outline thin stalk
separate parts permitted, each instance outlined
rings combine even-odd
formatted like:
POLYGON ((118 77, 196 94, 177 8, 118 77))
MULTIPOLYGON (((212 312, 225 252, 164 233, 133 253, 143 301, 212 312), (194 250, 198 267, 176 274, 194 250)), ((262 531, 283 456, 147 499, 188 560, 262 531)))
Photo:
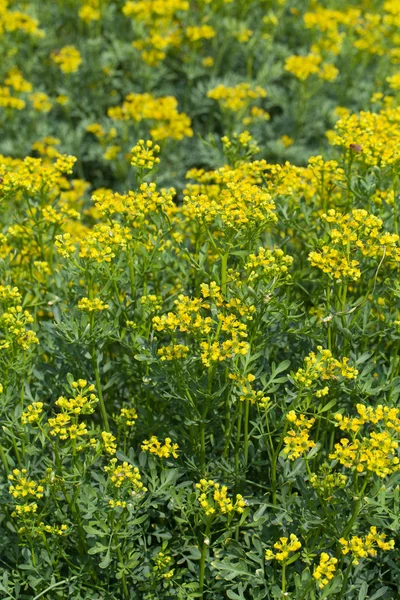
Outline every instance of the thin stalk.
POLYGON ((201 548, 200 567, 199 584, 200 598, 203 598, 204 590, 205 566, 208 544, 209 546, 209 536, 211 528, 212 521, 213 520, 209 519, 206 525, 202 546, 201 548))
POLYGON ((244 456, 244 476, 246 475, 247 469, 248 459, 249 437, 249 415, 250 403, 247 399, 245 402, 244 425, 244 444, 243 448, 244 456))
POLYGON ((221 288, 223 297, 226 298, 227 290, 227 273, 229 254, 229 247, 226 253, 222 256, 221 263, 221 288))
POLYGON ((103 424, 105 431, 109 433, 110 431, 109 423, 108 418, 101 386, 100 376, 95 346, 93 346, 92 351, 92 363, 95 377, 97 392, 99 399, 100 410, 102 416, 103 424))
POLYGON ((361 503, 364 496, 364 493, 370 478, 370 474, 368 474, 362 487, 359 495, 358 499, 355 504, 352 515, 349 522, 345 528, 341 536, 340 537, 346 538, 348 534, 351 530, 358 515, 361 503))
MULTIPOLYGON (((129 599, 129 591, 127 586, 125 574, 123 570, 121 572, 122 578, 121 576, 122 582, 123 590, 125 598, 129 599)), ((123 558, 121 550, 119 546, 117 546, 117 553, 118 559, 121 565, 121 568, 123 568, 123 558)))
POLYGON ((235 488, 237 488, 239 476, 239 453, 241 437, 241 430, 243 414, 243 402, 239 401, 240 404, 238 417, 236 437, 235 454, 235 488))
POLYGON ((343 584, 339 593, 337 596, 337 600, 341 600, 346 590, 347 584, 351 569, 352 563, 350 559, 348 566, 346 570, 345 575, 343 582, 343 584))

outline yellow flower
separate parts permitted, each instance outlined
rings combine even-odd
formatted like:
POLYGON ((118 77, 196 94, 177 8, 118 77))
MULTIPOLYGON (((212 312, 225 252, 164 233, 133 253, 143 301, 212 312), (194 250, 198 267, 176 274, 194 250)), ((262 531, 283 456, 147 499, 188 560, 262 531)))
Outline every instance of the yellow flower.
POLYGON ((92 312, 98 312, 103 311, 108 309, 108 304, 105 304, 101 299, 95 298, 91 300, 87 298, 82 298, 78 303, 78 308, 83 311, 91 313, 92 312))
POLYGON ((151 170, 154 166, 160 162, 160 159, 154 155, 160 152, 160 145, 153 145, 153 143, 150 139, 145 142, 142 138, 131 150, 132 156, 131 161, 131 165, 136 168, 141 169, 151 170))
POLYGON ((120 488, 127 483, 133 487, 134 492, 143 492, 147 491, 142 482, 138 468, 131 465, 125 461, 119 465, 116 458, 112 458, 104 469, 108 474, 110 480, 113 486, 117 488, 120 488))
POLYGON ((173 443, 169 437, 165 438, 164 445, 159 441, 156 436, 152 436, 149 440, 144 440, 141 446, 142 451, 151 453, 156 455, 161 458, 170 458, 171 456, 174 458, 178 458, 177 451, 179 447, 177 443, 173 443))
POLYGON ((42 485, 28 477, 26 469, 18 470, 20 469, 14 469, 10 475, 8 475, 8 480, 14 483, 9 487, 9 493, 15 498, 28 498, 33 497, 39 499, 43 497, 44 492, 44 488, 42 485))
POLYGON ((295 460, 310 450, 316 445, 314 441, 310 440, 308 431, 313 425, 315 421, 315 418, 307 419, 303 414, 297 415, 294 411, 290 411, 286 416, 287 420, 294 425, 294 429, 289 430, 287 434, 284 438, 284 452, 290 460, 295 460))
POLYGON ((57 64, 62 72, 66 74, 73 73, 77 72, 82 62, 81 56, 79 52, 75 46, 70 45, 64 47, 59 50, 53 52, 51 55, 52 60, 57 64))
POLYGON ((248 83, 240 83, 233 87, 229 87, 222 84, 210 90, 207 94, 208 97, 219 102, 222 108, 235 112, 241 110, 254 100, 267 97, 267 92, 262 87, 258 86, 253 87, 248 83))
POLYGON ((43 411, 43 406, 44 406, 42 402, 34 402, 29 406, 28 406, 26 411, 23 412, 21 418, 21 422, 24 424, 30 423, 31 424, 38 422, 43 411))
POLYGON ((334 557, 330 557, 326 552, 321 553, 319 565, 314 569, 313 576, 316 580, 320 588, 325 587, 334 576, 334 574, 338 560, 334 557))
POLYGON ((287 537, 281 537, 273 546, 276 552, 269 549, 265 550, 265 558, 267 561, 275 559, 280 562, 286 562, 290 555, 296 552, 303 546, 295 534, 290 534, 289 538, 287 537))
POLYGON ((235 503, 228 495, 228 490, 227 486, 222 486, 213 480, 202 479, 195 486, 199 493, 198 498, 199 503, 206 516, 211 516, 219 514, 223 515, 232 514, 236 512, 240 514, 244 512, 246 503, 241 494, 237 494, 235 498, 235 503))
POLYGON ((353 564, 357 565, 360 558, 373 557, 377 557, 377 549, 388 551, 393 549, 395 544, 394 540, 386 541, 386 534, 378 534, 376 526, 371 526, 368 534, 363 538, 358 536, 354 536, 348 540, 341 538, 339 541, 342 547, 342 553, 345 555, 349 553, 352 555, 352 560, 353 564))

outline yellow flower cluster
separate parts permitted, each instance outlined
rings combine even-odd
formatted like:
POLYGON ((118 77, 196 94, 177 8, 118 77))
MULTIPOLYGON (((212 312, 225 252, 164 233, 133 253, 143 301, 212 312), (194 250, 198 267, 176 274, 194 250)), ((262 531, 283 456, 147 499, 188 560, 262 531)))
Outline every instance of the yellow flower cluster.
POLYGON ((316 446, 315 442, 309 439, 309 431, 315 422, 315 418, 308 419, 302 414, 298 415, 292 410, 286 415, 286 419, 293 425, 294 429, 289 430, 284 438, 284 453, 288 456, 289 460, 295 460, 316 446))
POLYGON ((252 386, 251 383, 255 381, 255 377, 253 374, 249 374, 245 377, 231 373, 228 377, 235 382, 235 387, 238 394, 239 401, 245 402, 249 402, 252 404, 257 404, 261 408, 268 408, 270 401, 270 397, 265 395, 261 390, 256 391, 252 386))
POLYGON ((121 508, 123 509, 127 507, 127 502, 125 501, 109 499, 108 506, 109 504, 110 508, 121 508))
MULTIPOLYGON (((330 350, 321 348, 323 346, 317 346, 317 353, 311 352, 304 360, 305 364, 304 368, 299 368, 295 374, 293 379, 299 386, 308 388, 312 387, 320 381, 338 380, 341 378, 352 380, 357 379, 358 371, 348 365, 349 359, 345 357, 340 360, 334 358, 330 350)), ((324 389, 317 391, 317 396, 326 394, 324 389)))
POLYGON ((280 562, 286 562, 289 557, 300 549, 302 545, 298 538, 295 534, 290 534, 289 538, 287 537, 281 537, 273 546, 276 552, 268 548, 265 552, 265 559, 269 561, 274 559, 280 562))
POLYGON ((0 176, 3 180, 0 189, 0 196, 9 193, 16 193, 23 191, 32 195, 40 195, 41 193, 48 192, 57 196, 61 188, 65 190, 70 189, 63 174, 70 172, 76 160, 75 157, 56 154, 54 162, 38 158, 28 157, 22 160, 16 160, 11 163, 0 155, 0 176))
POLYGON ((52 60, 57 64, 62 72, 66 74, 73 73, 77 72, 82 62, 82 58, 79 52, 75 46, 66 46, 58 50, 53 52, 51 55, 52 60))
POLYGON ((349 114, 338 120, 335 126, 335 130, 328 135, 330 143, 347 149, 356 143, 362 151, 356 155, 370 166, 393 166, 397 164, 400 158, 400 107, 388 107, 377 113, 362 111, 358 114, 349 114))
POLYGON ((260 247, 256 253, 250 253, 244 268, 246 272, 246 278, 248 282, 253 282, 261 280, 265 283, 274 279, 280 282, 286 281, 290 279, 289 268, 293 262, 293 257, 287 255, 279 248, 272 250, 266 248, 260 247))
POLYGON ((386 534, 381 534, 377 533, 377 529, 375 526, 371 526, 370 531, 364 538, 358 536, 354 536, 348 540, 341 538, 339 541, 342 547, 342 553, 345 555, 349 553, 352 555, 352 561, 354 565, 358 564, 360 558, 373 557, 377 557, 377 549, 380 549, 384 551, 388 551, 393 549, 395 544, 394 540, 390 540, 386 541, 386 534))
POLYGON ((358 253, 366 257, 379 258, 383 256, 390 258, 396 262, 400 262, 400 249, 398 245, 399 235, 382 231, 383 223, 381 219, 363 209, 354 209, 351 213, 343 214, 331 208, 327 213, 322 215, 322 219, 330 225, 330 245, 323 246, 321 251, 314 251, 309 254, 309 260, 313 266, 317 267, 337 280, 347 278, 355 280, 359 279, 361 272, 359 266, 359 261, 353 258, 358 253))
POLYGON ((50 136, 46 136, 36 141, 32 145, 32 149, 39 153, 41 156, 45 156, 51 159, 60 155, 56 147, 61 144, 61 140, 57 138, 50 136))
POLYGON ((287 58, 284 66, 285 70, 297 77, 300 81, 305 81, 312 75, 316 75, 321 79, 328 81, 334 81, 337 77, 339 73, 338 69, 331 64, 326 63, 322 63, 322 57, 317 54, 308 54, 310 55, 303 56, 293 55, 287 58))
POLYGON ((142 138, 132 149, 131 152, 132 156, 131 161, 131 165, 139 169, 143 169, 150 170, 154 168, 154 166, 160 162, 160 159, 156 156, 160 151, 160 146, 156 144, 155 146, 151 140, 144 141, 142 138))
POLYGON ((15 343, 25 351, 29 350, 34 345, 38 344, 39 341, 34 331, 27 329, 27 325, 33 324, 34 319, 27 310, 24 311, 20 305, 10 307, 0 318, 0 322, 4 329, 5 340, 0 341, 0 349, 6 349, 15 343))
POLYGON ((336 490, 343 489, 346 485, 348 481, 348 477, 341 473, 333 473, 325 466, 323 466, 318 474, 313 473, 309 480, 312 486, 325 501, 331 501, 336 490))
POLYGON ((49 418, 48 422, 50 429, 50 435, 54 436, 58 436, 62 440, 75 440, 88 434, 88 431, 84 423, 77 424, 75 423, 71 423, 71 416, 63 413, 58 413, 55 418, 49 418))
POLYGON ((170 458, 171 456, 174 458, 178 458, 177 450, 179 449, 178 444, 172 442, 171 438, 167 437, 163 444, 158 440, 156 436, 152 436, 149 440, 144 440, 141 446, 142 451, 151 453, 156 455, 161 458, 170 458))
POLYGON ((85 297, 78 301, 78 308, 81 310, 89 313, 94 312, 98 312, 102 311, 107 310, 109 306, 99 299, 95 298, 91 300, 85 297))
POLYGON ((14 518, 19 518, 24 517, 28 515, 32 515, 36 514, 38 507, 37 503, 28 503, 26 504, 16 505, 14 510, 12 514, 10 515, 14 518))
POLYGON ((138 415, 136 409, 134 408, 121 408, 119 419, 122 423, 128 427, 132 427, 135 425, 135 421, 138 419, 138 415))
POLYGON ((196 488, 199 492, 198 501, 206 516, 211 516, 219 514, 224 515, 236 512, 240 514, 244 512, 246 503, 241 494, 237 494, 235 498, 235 503, 228 495, 228 490, 227 486, 222 486, 213 480, 201 479, 199 483, 196 483, 196 488))
POLYGON ((387 77, 386 80, 391 88, 392 89, 397 91, 400 90, 400 73, 396 73, 396 74, 390 77, 387 77))
POLYGON ((24 524, 18 528, 18 534, 23 535, 29 535, 30 538, 35 537, 40 537, 43 539, 44 534, 56 535, 61 536, 67 533, 69 527, 65 524, 57 525, 49 525, 35 518, 36 513, 38 508, 36 503, 31 504, 17 505, 11 516, 17 519, 24 524))
POLYGON ((34 402, 28 406, 26 411, 22 412, 21 419, 22 424, 32 423, 37 423, 40 419, 43 412, 43 406, 44 406, 42 402, 34 402))
POLYGON ((340 414, 335 415, 335 418, 339 427, 342 431, 346 431, 358 433, 361 427, 369 423, 375 425, 379 423, 383 423, 384 427, 397 433, 400 433, 400 426, 399 409, 395 407, 391 407, 382 405, 378 405, 377 407, 367 406, 357 403, 356 408, 359 417, 347 417, 340 414))
POLYGON ((96 405, 98 402, 98 397, 93 393, 96 387, 92 384, 88 385, 87 380, 80 379, 71 383, 72 397, 67 398, 63 396, 59 397, 55 404, 63 411, 74 415, 85 414, 92 414, 96 405))
MULTIPOLYGON (((247 328, 246 323, 240 320, 235 313, 239 311, 240 316, 246 316, 250 320, 254 307, 241 306, 239 300, 233 299, 224 304, 221 312, 222 298, 219 287, 213 282, 209 285, 204 283, 201 288, 205 298, 192 298, 180 294, 175 302, 175 312, 170 312, 165 315, 153 317, 153 327, 156 331, 174 333, 178 331, 192 335, 199 340, 200 356, 204 365, 208 367, 214 362, 224 361, 233 357, 238 354, 246 355, 249 349, 249 344, 245 340, 247 336, 247 328), (215 306, 221 308, 215 316, 212 305, 204 300, 209 298, 215 302, 215 306), (222 335, 225 339, 221 340, 222 335)), ((162 357, 173 356, 176 351, 186 353, 182 349, 169 346, 160 353, 162 357)))
POLYGON ((0 302, 3 304, 14 304, 19 305, 21 301, 22 297, 17 286, 12 287, 9 285, 6 286, 0 285, 0 302))
POLYGON ((38 21, 27 14, 18 10, 9 10, 10 0, 2 0, 0 6, 0 36, 5 33, 20 32, 36 37, 44 37, 44 32, 38 28, 38 21))
POLYGON ((81 20, 87 24, 91 22, 100 20, 101 16, 101 12, 100 8, 101 4, 101 0, 83 0, 83 4, 79 10, 78 15, 81 20))
POLYGON ((365 437, 361 440, 356 439, 352 441, 347 438, 342 438, 339 443, 335 444, 335 451, 328 456, 333 460, 338 460, 340 464, 348 468, 353 469, 360 473, 367 471, 373 472, 379 477, 384 478, 400 469, 400 461, 397 455, 398 442, 393 440, 389 432, 384 431, 377 433, 372 431, 369 437, 365 437))
MULTIPOLYGON (((87 261, 92 261, 95 263, 109 263, 115 258, 116 252, 125 249, 132 237, 129 227, 124 227, 117 223, 113 223, 112 225, 100 224, 95 225, 88 235, 84 239, 80 240, 79 257, 87 261)), ((57 236, 56 246, 65 252, 69 252, 61 236, 57 236)))
POLYGON ((324 7, 317 3, 314 8, 313 12, 306 12, 303 16, 304 23, 306 28, 314 30, 318 37, 312 47, 312 51, 316 53, 322 52, 329 53, 336 55, 340 53, 347 32, 350 27, 352 32, 359 21, 360 11, 358 8, 348 7, 343 7, 343 10, 336 10, 324 7))
POLYGON ((355 469, 360 473, 367 471, 373 472, 379 477, 384 478, 400 469, 400 461, 397 455, 398 445, 397 437, 400 431, 400 420, 398 416, 398 409, 379 405, 376 409, 357 404, 356 408, 359 416, 352 418, 338 414, 335 418, 339 428, 352 434, 352 439, 343 438, 335 446, 335 451, 330 454, 330 458, 338 461, 347 468, 355 469), (361 435, 364 431, 368 433, 359 439, 353 435, 361 435), (370 426, 380 425, 381 430, 376 430, 370 426))
POLYGON ((226 187, 222 189, 217 197, 206 194, 201 194, 184 197, 184 203, 187 207, 188 213, 194 220, 205 221, 207 224, 217 226, 223 230, 227 229, 249 233, 253 230, 261 230, 278 220, 275 211, 275 204, 270 195, 267 191, 245 180, 241 180, 227 183, 226 187))
POLYGON ((25 108, 26 104, 25 100, 19 98, 12 95, 12 90, 8 87, 0 86, 0 107, 9 109, 22 110, 25 108))
POLYGON ((148 294, 150 295, 145 295, 140 298, 140 304, 150 313, 154 313, 159 311, 162 307, 162 301, 163 303, 162 297, 154 294, 148 294))
POLYGON ((108 474, 110 480, 114 487, 119 488, 124 484, 129 483, 133 488, 134 492, 147 491, 143 484, 138 468, 131 465, 125 461, 121 464, 118 463, 116 458, 112 458, 104 469, 108 474))
POLYGON ((180 360, 184 359, 188 356, 189 352, 189 348, 187 345, 179 344, 172 344, 158 349, 157 354, 160 358, 161 361, 167 361, 180 360))
POLYGON ((29 98, 35 111, 44 113, 48 113, 52 109, 53 105, 48 95, 44 92, 38 92, 30 94, 29 98))
POLYGON ((179 47, 182 33, 180 24, 179 13, 189 9, 189 2, 186 0, 154 0, 128 0, 125 4, 122 10, 125 16, 130 17, 144 25, 145 31, 140 40, 134 41, 132 45, 140 51, 143 61, 153 66, 164 60, 169 47, 179 47))
POLYGON ((102 439, 104 447, 105 450, 107 454, 114 455, 117 451, 117 445, 115 444, 116 438, 110 433, 103 431, 101 434, 102 439))
POLYGON ((208 97, 217 101, 218 101, 222 109, 237 112, 242 110, 248 106, 254 100, 267 97, 267 92, 262 87, 258 86, 253 87, 248 83, 240 83, 235 86, 229 87, 221 84, 210 90, 207 94, 208 97))
POLYGON ((147 224, 150 217, 156 213, 167 213, 174 208, 173 199, 175 192, 174 188, 157 190, 155 183, 142 183, 137 192, 129 192, 123 195, 106 190, 95 193, 92 198, 97 210, 104 216, 110 217, 115 214, 121 215, 135 228, 141 230, 144 220, 147 224))
POLYGON ((40 484, 27 476, 27 469, 13 469, 12 473, 8 476, 8 480, 14 483, 9 487, 9 492, 15 499, 24 498, 42 498, 44 493, 44 487, 40 484))
POLYGON ((209 25, 204 24, 199 26, 190 26, 186 28, 185 32, 186 36, 189 41, 194 43, 200 40, 205 39, 210 39, 216 36, 216 32, 214 28, 209 25))
POLYGON ((127 96, 121 106, 113 107, 108 110, 108 115, 111 119, 119 121, 131 121, 136 122, 151 121, 156 123, 150 129, 150 135, 154 140, 159 141, 169 138, 180 140, 186 137, 191 137, 193 134, 189 117, 184 113, 179 113, 177 109, 178 103, 175 97, 169 96, 156 98, 150 94, 136 94, 132 93, 127 96))
POLYGON ((172 557, 161 550, 157 555, 154 560, 153 572, 165 579, 169 579, 173 577, 174 573, 174 569, 170 569, 170 566, 173 561, 172 557), (164 569, 168 569, 167 573, 164 569))
POLYGON ((317 581, 319 588, 325 587, 334 576, 336 569, 336 565, 338 561, 336 557, 331 557, 325 552, 321 553, 319 565, 314 569, 313 576, 317 581))

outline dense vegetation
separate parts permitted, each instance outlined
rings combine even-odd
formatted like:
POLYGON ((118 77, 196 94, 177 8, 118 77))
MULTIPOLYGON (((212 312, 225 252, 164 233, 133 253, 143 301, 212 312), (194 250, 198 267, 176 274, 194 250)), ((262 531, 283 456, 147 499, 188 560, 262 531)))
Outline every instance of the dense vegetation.
POLYGON ((320 4, 303 0, 58 0, 53 2, 0 0, 0 273, 0 598, 6 600, 70 600, 183 599, 392 600, 398 596, 399 567, 400 439, 399 188, 400 160, 400 3, 396 0, 327 1, 320 4))

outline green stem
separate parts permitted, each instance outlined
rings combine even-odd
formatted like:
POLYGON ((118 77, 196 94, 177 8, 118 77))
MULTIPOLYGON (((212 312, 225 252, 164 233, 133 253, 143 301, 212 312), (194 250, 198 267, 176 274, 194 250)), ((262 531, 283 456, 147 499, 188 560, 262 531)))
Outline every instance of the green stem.
POLYGON ((355 504, 352 515, 349 522, 345 528, 341 536, 342 538, 346 538, 348 534, 351 530, 357 517, 359 513, 360 506, 364 495, 365 490, 369 481, 370 472, 366 477, 365 481, 360 491, 359 497, 355 504))
POLYGON ((248 460, 249 437, 249 415, 250 403, 247 399, 245 402, 244 426, 244 476, 246 476, 248 460))
POLYGON ((352 564, 351 559, 346 570, 345 575, 343 582, 343 584, 339 593, 337 596, 337 600, 341 600, 346 590, 347 584, 351 569, 352 564))
POLYGON ((0 457, 4 465, 5 471, 7 475, 9 471, 9 465, 2 445, 0 442, 0 457))
POLYGON ((304 591, 299 599, 300 600, 305 600, 307 594, 311 588, 314 582, 312 578, 311 579, 304 591))
POLYGON ((108 418, 104 400, 102 392, 100 377, 98 364, 95 346, 93 346, 92 351, 92 360, 93 368, 95 375, 96 386, 99 399, 100 409, 102 417, 104 429, 109 434, 110 430, 108 418))
POLYGON ((209 519, 206 525, 204 536, 201 549, 200 566, 199 587, 200 594, 200 598, 203 598, 204 590, 205 566, 207 551, 209 544, 209 536, 211 528, 212 521, 213 520, 209 519), (205 542, 208 540, 208 543, 205 542))
POLYGON ((221 288, 223 297, 226 298, 227 290, 227 271, 228 265, 229 251, 229 247, 227 251, 224 255, 221 260, 221 288))
POLYGON ((118 545, 117 547, 117 553, 118 559, 121 565, 121 572, 122 578, 121 576, 124 595, 126 599, 129 599, 129 592, 126 581, 125 573, 123 570, 123 558, 122 554, 121 549, 118 545))

